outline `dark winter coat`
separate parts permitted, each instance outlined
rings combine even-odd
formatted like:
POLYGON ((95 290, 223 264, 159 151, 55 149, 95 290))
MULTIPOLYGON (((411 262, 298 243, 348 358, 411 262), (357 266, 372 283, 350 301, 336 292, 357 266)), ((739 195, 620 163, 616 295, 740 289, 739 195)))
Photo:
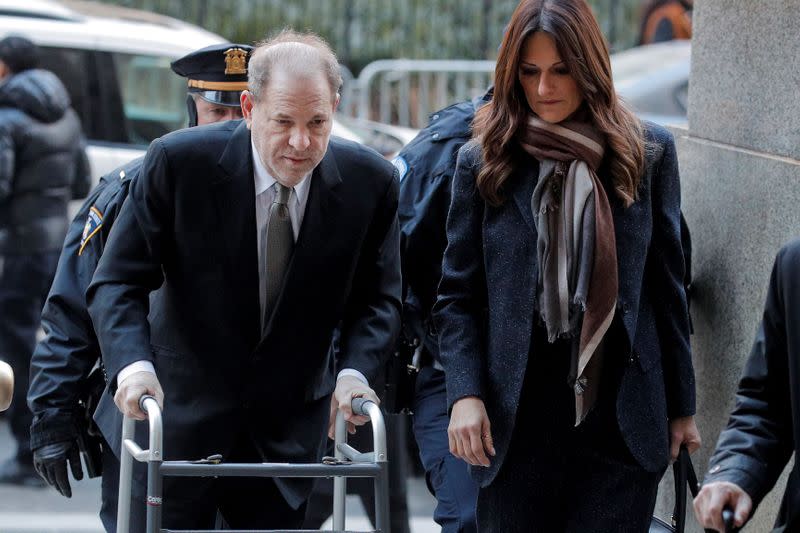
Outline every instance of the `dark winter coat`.
POLYGON ((14 74, 0 85, 0 254, 13 254, 55 251, 60 249, 68 228, 67 207, 71 199, 85 196, 89 187, 89 168, 84 149, 80 122, 70 103, 66 89, 57 77, 49 71, 33 69, 14 74))

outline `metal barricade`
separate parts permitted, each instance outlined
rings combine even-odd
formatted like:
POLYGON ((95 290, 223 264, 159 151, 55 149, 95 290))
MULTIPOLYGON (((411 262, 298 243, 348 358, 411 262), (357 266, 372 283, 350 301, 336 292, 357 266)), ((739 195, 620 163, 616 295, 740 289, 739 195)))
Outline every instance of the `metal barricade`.
POLYGON ((492 82, 495 65, 495 61, 477 60, 398 60, 377 60, 365 66, 357 78, 345 85, 340 110, 344 114, 364 120, 375 120, 381 123, 416 128, 424 127, 427 123, 429 114, 452 103, 469 99, 484 93, 492 82))
MULTIPOLYGON (((361 453, 347 444, 346 423, 341 412, 338 412, 335 427, 335 452, 336 464, 242 463, 201 464, 185 461, 163 461, 163 431, 161 411, 155 399, 144 395, 140 400, 140 407, 148 415, 149 431, 149 448, 143 451, 133 440, 135 420, 127 417, 123 419, 117 523, 117 533, 129 533, 133 460, 147 463, 146 533, 178 533, 178 530, 161 529, 162 481, 164 476, 200 477, 333 477, 334 481, 333 527, 336 532, 345 532, 345 511, 346 477, 367 477, 375 480, 376 529, 369 533, 390 533, 387 440, 384 420, 380 408, 374 402, 361 398, 352 399, 353 414, 369 416, 373 432, 374 452, 361 453)), ((276 533, 280 530, 248 530, 249 533, 276 533)), ((201 533, 194 530, 180 530, 181 533, 201 533)), ((237 530, 226 530, 221 533, 237 533, 237 530)), ((203 530, 204 533, 222 530, 203 530)), ((309 530, 294 530, 298 533, 309 530)))

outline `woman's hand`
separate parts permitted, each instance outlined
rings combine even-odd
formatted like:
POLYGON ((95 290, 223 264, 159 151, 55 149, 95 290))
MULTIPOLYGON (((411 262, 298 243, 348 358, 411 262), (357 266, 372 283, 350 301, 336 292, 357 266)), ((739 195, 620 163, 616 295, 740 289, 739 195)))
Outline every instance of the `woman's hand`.
POLYGON ((490 424, 483 400, 473 396, 469 396, 460 399, 455 402, 452 409, 448 431, 449 444, 450 452, 455 456, 464 460, 474 466, 490 467, 490 462, 486 454, 494 457, 495 451, 490 430, 490 424))
POLYGON ((677 461, 681 445, 685 445, 690 454, 697 450, 701 445, 701 438, 693 416, 688 416, 670 420, 669 425, 671 462, 677 461))

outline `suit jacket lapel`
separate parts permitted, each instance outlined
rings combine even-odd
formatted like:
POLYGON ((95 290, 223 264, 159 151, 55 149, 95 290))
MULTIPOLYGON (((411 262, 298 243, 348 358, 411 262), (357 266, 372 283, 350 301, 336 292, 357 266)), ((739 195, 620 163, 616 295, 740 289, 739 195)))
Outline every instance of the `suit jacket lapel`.
POLYGON ((226 265, 228 276, 225 283, 229 285, 246 332, 250 346, 255 346, 260 336, 260 314, 257 245, 255 210, 255 186, 252 163, 252 151, 249 131, 243 120, 232 135, 218 163, 219 169, 219 178, 212 183, 211 192, 217 207, 218 228, 220 232, 220 239, 225 249, 226 265))
POLYGON ((301 293, 306 276, 313 275, 313 270, 320 261, 321 250, 325 249, 329 234, 335 224, 335 214, 341 206, 341 200, 336 189, 342 180, 333 154, 330 147, 321 162, 312 173, 309 194, 301 228, 279 298, 272 318, 265 329, 261 345, 272 330, 275 318, 280 313, 286 294, 296 294, 301 293))

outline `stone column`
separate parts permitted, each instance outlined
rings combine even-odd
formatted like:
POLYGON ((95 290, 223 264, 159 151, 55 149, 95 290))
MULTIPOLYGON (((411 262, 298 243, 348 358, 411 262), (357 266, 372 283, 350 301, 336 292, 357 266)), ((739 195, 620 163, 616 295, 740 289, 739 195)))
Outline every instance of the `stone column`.
MULTIPOLYGON (((692 340, 698 392, 698 423, 703 439, 703 448, 693 458, 701 479, 711 452, 734 404, 734 394, 761 315, 773 258, 782 244, 800 234, 800 29, 800 0, 696 0, 689 99, 688 130, 675 130, 681 172, 683 209, 693 235, 695 295, 692 305, 695 333, 692 340)), ((746 531, 769 531, 775 518, 785 483, 785 474, 775 489, 762 503, 746 531)), ((657 514, 668 516, 673 504, 671 480, 664 480, 659 498, 657 514)), ((691 512, 690 531, 700 531, 691 512)))

